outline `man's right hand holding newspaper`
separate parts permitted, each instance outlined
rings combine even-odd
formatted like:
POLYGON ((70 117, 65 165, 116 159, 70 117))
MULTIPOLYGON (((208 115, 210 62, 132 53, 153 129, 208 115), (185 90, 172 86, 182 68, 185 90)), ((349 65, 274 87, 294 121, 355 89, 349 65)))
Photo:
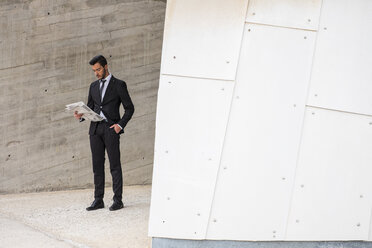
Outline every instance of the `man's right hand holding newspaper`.
POLYGON ((82 118, 83 114, 78 114, 78 111, 75 111, 74 113, 74 117, 79 120, 82 118))

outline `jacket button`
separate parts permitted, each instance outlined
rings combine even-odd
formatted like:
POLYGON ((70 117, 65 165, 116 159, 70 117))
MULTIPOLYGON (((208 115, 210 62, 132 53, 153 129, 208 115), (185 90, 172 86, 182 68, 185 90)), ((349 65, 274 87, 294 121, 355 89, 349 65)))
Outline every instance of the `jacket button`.
POLYGON ((99 107, 102 109, 102 106, 99 107))

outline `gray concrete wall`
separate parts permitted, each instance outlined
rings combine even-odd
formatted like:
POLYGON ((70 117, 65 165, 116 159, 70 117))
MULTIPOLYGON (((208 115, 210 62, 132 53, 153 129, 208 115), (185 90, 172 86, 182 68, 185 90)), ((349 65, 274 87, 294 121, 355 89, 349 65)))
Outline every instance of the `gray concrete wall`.
POLYGON ((354 241, 263 241, 230 241, 198 240, 190 240, 158 238, 152 238, 152 248, 372 248, 372 242, 354 241))
MULTIPOLYGON (((0 172, 0 193, 43 191, 76 188, 92 187, 93 179, 88 134, 88 122, 80 123, 63 111, 66 104, 82 100, 86 102, 89 84, 95 79, 88 62, 95 54, 102 54, 107 57, 110 70, 115 76, 126 81, 136 109, 135 113, 121 138, 122 161, 124 172, 124 181, 126 185, 151 183, 152 169, 156 105, 166 1, 145 0, 63 0, 59 1, 37 0, 15 0, 13 1, 0 1, 0 172)), ((106 162, 106 176, 109 185, 111 176, 106 162)))

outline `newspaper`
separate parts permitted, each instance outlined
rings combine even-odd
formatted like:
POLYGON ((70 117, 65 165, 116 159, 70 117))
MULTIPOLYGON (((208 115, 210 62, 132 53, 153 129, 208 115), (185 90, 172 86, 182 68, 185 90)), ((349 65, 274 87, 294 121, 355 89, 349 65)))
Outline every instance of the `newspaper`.
POLYGON ((83 114, 83 118, 88 119, 94 122, 96 122, 104 120, 104 118, 96 113, 86 105, 85 104, 85 103, 81 101, 79 102, 78 102, 66 105, 66 111, 71 112, 75 112, 76 110, 78 114, 83 114))

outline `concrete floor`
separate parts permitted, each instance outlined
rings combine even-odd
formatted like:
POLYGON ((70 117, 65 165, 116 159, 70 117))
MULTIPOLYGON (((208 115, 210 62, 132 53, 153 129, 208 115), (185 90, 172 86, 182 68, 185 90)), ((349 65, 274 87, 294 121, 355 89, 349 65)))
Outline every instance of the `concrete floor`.
POLYGON ((28 248, 32 247, 45 248, 55 247, 60 248, 70 247, 89 248, 116 248, 120 247, 141 248, 151 248, 151 239, 147 236, 151 186, 132 186, 124 188, 124 199, 125 208, 114 212, 109 211, 108 207, 112 204, 112 188, 106 188, 105 203, 105 208, 89 212, 84 209, 93 201, 93 189, 24 194, 0 195, 0 248, 28 248))

